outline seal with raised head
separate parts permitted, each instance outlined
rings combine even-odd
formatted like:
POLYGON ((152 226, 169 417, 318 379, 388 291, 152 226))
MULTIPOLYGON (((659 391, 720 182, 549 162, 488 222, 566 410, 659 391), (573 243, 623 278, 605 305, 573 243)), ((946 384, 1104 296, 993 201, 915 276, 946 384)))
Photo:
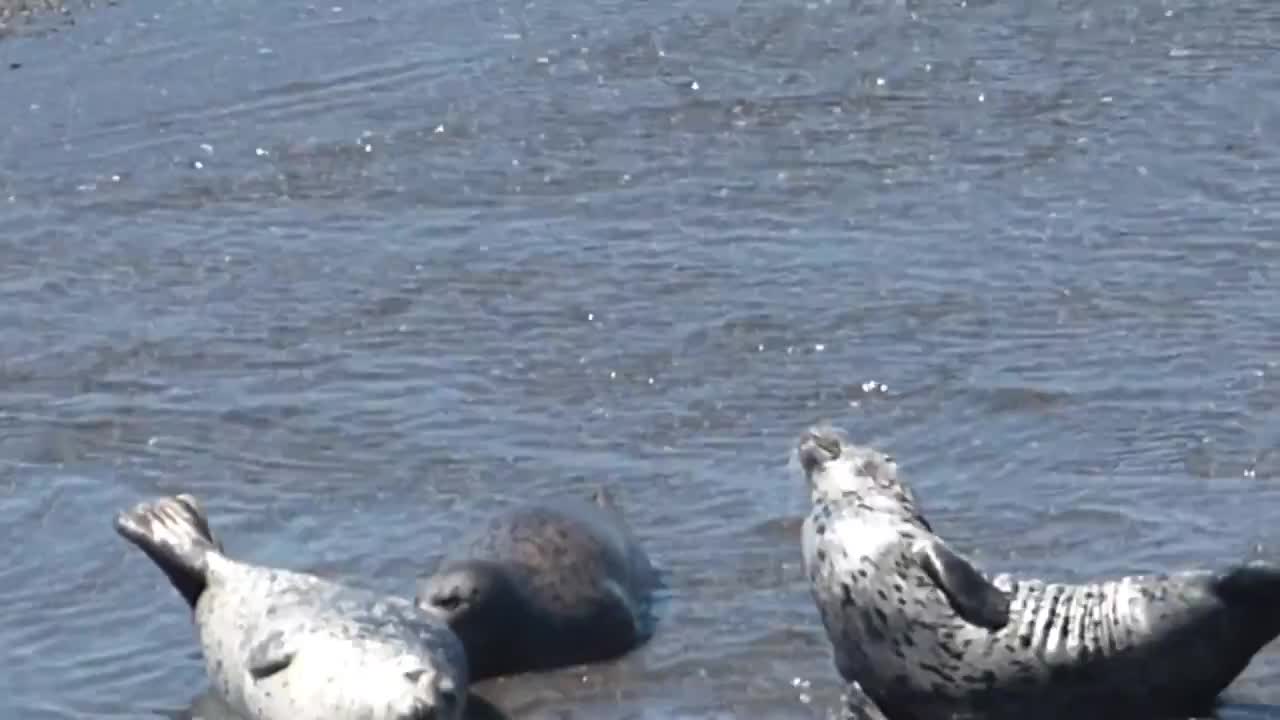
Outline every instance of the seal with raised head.
POLYGON ((1130 576, 1082 584, 1064 584, 985 574, 934 533, 890 456, 868 447, 851 444, 841 431, 823 427, 802 434, 794 453, 808 481, 813 506, 802 531, 804 564, 839 673, 850 685, 851 706, 861 706, 865 717, 880 713, 894 720, 936 720, 956 718, 1168 718, 1207 710, 1264 646, 1280 634, 1280 566, 1263 562, 1237 563, 1220 571, 1188 570, 1169 574, 1130 576))
POLYGON ((653 566, 606 489, 596 488, 589 503, 575 497, 546 500, 498 514, 443 559, 434 573, 418 580, 417 600, 421 606, 443 613, 465 646, 472 680, 614 659, 643 643, 651 635, 650 601, 656 578, 653 566))
POLYGON ((210 680, 230 707, 248 720, 460 720, 464 710, 468 680, 464 648, 442 618, 417 608, 411 600, 381 594, 302 573, 250 564, 230 559, 215 540, 205 515, 195 497, 183 494, 142 503, 116 517, 114 528, 158 565, 192 609, 210 680))

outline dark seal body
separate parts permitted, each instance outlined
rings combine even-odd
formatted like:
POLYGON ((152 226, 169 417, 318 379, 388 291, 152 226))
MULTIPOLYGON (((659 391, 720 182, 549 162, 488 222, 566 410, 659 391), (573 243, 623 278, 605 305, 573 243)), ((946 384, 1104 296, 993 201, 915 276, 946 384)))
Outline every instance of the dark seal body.
POLYGON ((573 497, 539 502, 497 515, 442 560, 435 573, 418 581, 417 602, 444 615, 467 649, 472 682, 487 678, 612 659, 642 644, 652 632, 648 606, 656 575, 648 557, 609 496, 601 488, 588 503, 573 497))
POLYGON ((804 527, 804 558, 813 596, 834 651, 837 668, 852 689, 893 720, 936 720, 956 718, 1180 718, 1208 709, 1262 647, 1280 634, 1280 568, 1264 563, 1237 565, 1220 572, 1198 571, 1121 578, 1090 584, 1058 584, 1001 575, 991 580, 937 537, 898 478, 893 459, 868 448, 850 445, 834 430, 813 430, 802 438, 797 452, 811 484, 813 507, 804 527))
POLYGON ((248 564, 228 558, 214 539, 196 498, 181 495, 142 504, 116 517, 115 529, 156 563, 191 606, 210 680, 225 704, 246 720, 461 720, 465 708, 467 677, 463 646, 441 617, 420 610, 409 599, 383 595, 306 574, 248 564))

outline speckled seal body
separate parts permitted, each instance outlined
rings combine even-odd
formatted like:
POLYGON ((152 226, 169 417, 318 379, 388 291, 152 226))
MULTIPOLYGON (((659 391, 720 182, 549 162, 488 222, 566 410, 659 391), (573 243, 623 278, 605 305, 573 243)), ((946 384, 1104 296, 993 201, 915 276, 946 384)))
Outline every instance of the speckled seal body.
POLYGON ((990 579, 938 538, 920 511, 911 491, 897 479, 896 463, 883 453, 848 443, 839 431, 820 427, 802 435, 796 453, 809 482, 813 505, 803 530, 804 561, 814 600, 833 648, 836 667, 865 711, 855 717, 884 715, 893 720, 936 720, 958 718, 1181 718, 1208 709, 1262 647, 1280 634, 1280 568, 1266 563, 1239 564, 1220 572, 1200 570, 1161 575, 1123 577, 1090 584, 1061 584, 1001 575, 990 579))
POLYGON ((142 504, 116 517, 116 530, 156 562, 191 606, 211 683, 231 708, 248 720, 461 720, 468 680, 464 648, 442 618, 424 612, 406 598, 387 596, 302 573, 252 565, 227 558, 217 545, 197 501, 187 494, 142 504))
POLYGON ((596 490, 590 502, 572 498, 545 500, 496 515, 443 559, 434 573, 418 580, 417 602, 446 616, 466 648, 473 682, 496 676, 549 669, 616 658, 643 643, 651 633, 650 598, 656 577, 651 562, 604 488, 596 490))

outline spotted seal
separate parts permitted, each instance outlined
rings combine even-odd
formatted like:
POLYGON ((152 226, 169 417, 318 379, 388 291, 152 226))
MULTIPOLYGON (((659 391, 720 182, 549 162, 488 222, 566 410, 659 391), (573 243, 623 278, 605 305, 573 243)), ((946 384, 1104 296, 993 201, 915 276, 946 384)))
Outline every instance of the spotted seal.
POLYGON ((618 507, 603 486, 595 489, 589 502, 573 497, 539 501, 495 516, 444 558, 434 573, 419 579, 416 597, 420 605, 444 614, 466 648, 473 682, 492 677, 600 661, 620 656, 646 641, 652 630, 648 609, 656 575, 649 558, 631 532, 618 507))
POLYGON ((794 451, 810 487, 812 507, 803 529, 804 566, 840 674, 849 684, 852 704, 896 720, 936 720, 966 716, 994 719, 1033 717, 1164 718, 1207 710, 1263 646, 1280 634, 1280 566, 1262 562, 1232 565, 1221 571, 1189 570, 1170 574, 1131 576, 1084 584, 1064 584, 1000 575, 990 578, 938 536, 922 514, 911 490, 899 480, 896 462, 881 451, 849 443, 842 432, 824 426, 801 435, 794 451))
POLYGON ((423 612, 408 599, 382 595, 307 574, 254 565, 230 559, 215 540, 204 513, 195 497, 183 494, 142 503, 116 516, 114 528, 158 565, 192 609, 210 680, 230 707, 248 720, 460 720, 466 703, 467 661, 461 643, 440 617, 423 612))

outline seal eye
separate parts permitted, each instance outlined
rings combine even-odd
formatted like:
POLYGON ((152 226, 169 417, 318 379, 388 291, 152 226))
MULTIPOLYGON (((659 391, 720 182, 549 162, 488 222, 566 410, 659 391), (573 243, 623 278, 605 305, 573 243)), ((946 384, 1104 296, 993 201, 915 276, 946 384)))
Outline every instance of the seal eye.
POLYGON ((432 604, 439 608, 450 611, 458 609, 462 604, 462 599, 456 594, 451 594, 440 596, 433 599, 432 604))

